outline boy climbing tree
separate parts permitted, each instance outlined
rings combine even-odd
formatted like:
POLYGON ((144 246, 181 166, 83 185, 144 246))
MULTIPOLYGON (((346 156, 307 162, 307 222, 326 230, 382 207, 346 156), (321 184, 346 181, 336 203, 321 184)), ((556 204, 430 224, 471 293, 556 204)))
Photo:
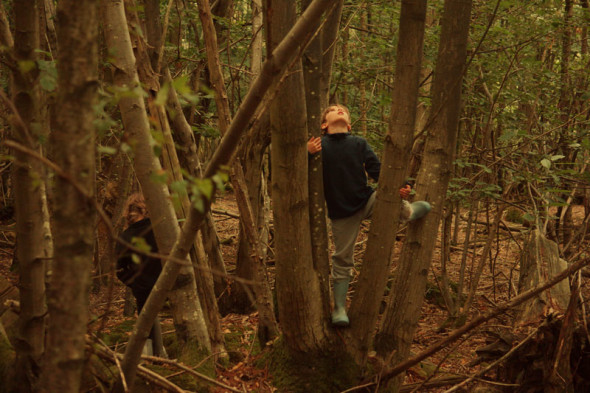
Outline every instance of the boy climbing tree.
MULTIPOLYGON (((325 134, 321 137, 312 137, 308 142, 308 152, 312 155, 322 151, 323 178, 324 190, 328 213, 332 226, 332 235, 335 247, 332 257, 332 270, 334 305, 332 316, 332 325, 343 327, 350 325, 346 310, 346 297, 350 281, 351 270, 354 266, 354 247, 362 221, 371 217, 375 201, 375 191, 368 183, 367 174, 374 180, 378 179, 381 165, 379 160, 366 140, 350 133, 351 128, 350 113, 344 105, 332 105, 323 112, 320 126, 325 134)), ((430 211, 430 203, 423 201, 410 203, 405 200, 410 195, 411 187, 407 184, 398 191, 403 200, 400 221, 411 221, 421 218, 430 211)))

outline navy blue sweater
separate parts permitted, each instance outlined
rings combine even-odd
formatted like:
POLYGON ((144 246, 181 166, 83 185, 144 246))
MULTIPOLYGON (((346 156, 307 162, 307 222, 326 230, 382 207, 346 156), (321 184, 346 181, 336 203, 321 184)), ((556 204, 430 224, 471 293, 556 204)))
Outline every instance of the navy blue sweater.
POLYGON ((373 180, 378 180, 381 164, 374 152, 364 138, 347 133, 327 134, 322 137, 322 157, 324 190, 328 211, 328 216, 332 219, 338 219, 351 216, 365 206, 369 198, 374 191, 367 183, 367 173, 373 180))

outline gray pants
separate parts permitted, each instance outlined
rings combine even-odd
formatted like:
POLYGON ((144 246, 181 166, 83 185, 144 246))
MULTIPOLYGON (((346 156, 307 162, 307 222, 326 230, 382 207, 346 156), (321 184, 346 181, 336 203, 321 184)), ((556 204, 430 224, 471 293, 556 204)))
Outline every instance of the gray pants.
MULTIPOLYGON (((332 257, 332 276, 334 280, 350 279, 351 270, 354 266, 354 248, 360 229, 360 225, 362 221, 371 217, 375 203, 376 193, 373 193, 365 206, 353 215, 345 218, 331 220, 332 234, 335 247, 335 251, 332 257)), ((411 217, 413 212, 412 205, 403 199, 400 215, 400 221, 404 222, 415 217, 411 217)), ((417 203, 426 203, 424 202, 414 202, 417 203)))

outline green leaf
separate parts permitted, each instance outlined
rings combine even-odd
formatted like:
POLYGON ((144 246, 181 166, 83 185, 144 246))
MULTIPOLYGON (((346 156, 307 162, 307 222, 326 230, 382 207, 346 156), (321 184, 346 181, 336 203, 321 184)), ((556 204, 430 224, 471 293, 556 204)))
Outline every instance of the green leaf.
POLYGON ((165 106, 167 101, 170 87, 169 84, 164 84, 158 92, 155 101, 154 99, 154 104, 157 106, 165 106))
POLYGON ((20 72, 24 74, 29 72, 35 68, 36 64, 34 61, 28 60, 23 60, 18 62, 18 65, 20 72))
POLYGON ((551 167, 551 161, 548 159, 545 158, 541 160, 540 164, 547 169, 550 169, 551 167))
POLYGON ((168 176, 168 175, 164 170, 160 170, 158 173, 154 172, 150 172, 150 180, 161 184, 167 184, 168 176))

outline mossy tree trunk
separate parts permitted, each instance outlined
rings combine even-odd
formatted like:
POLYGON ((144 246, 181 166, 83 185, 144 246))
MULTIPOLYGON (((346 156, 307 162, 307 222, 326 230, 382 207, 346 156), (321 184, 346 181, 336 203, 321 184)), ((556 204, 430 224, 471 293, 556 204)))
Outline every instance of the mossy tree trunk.
POLYGON ((98 1, 61 0, 58 5, 57 12, 58 21, 57 84, 56 108, 50 140, 57 164, 66 175, 56 177, 53 206, 53 228, 55 235, 54 259, 48 294, 49 321, 46 350, 40 392, 78 392, 85 360, 85 338, 89 314, 89 300, 90 276, 94 251, 94 238, 96 223, 96 211, 93 204, 95 197, 95 145, 94 112, 97 101, 98 75, 98 1))

